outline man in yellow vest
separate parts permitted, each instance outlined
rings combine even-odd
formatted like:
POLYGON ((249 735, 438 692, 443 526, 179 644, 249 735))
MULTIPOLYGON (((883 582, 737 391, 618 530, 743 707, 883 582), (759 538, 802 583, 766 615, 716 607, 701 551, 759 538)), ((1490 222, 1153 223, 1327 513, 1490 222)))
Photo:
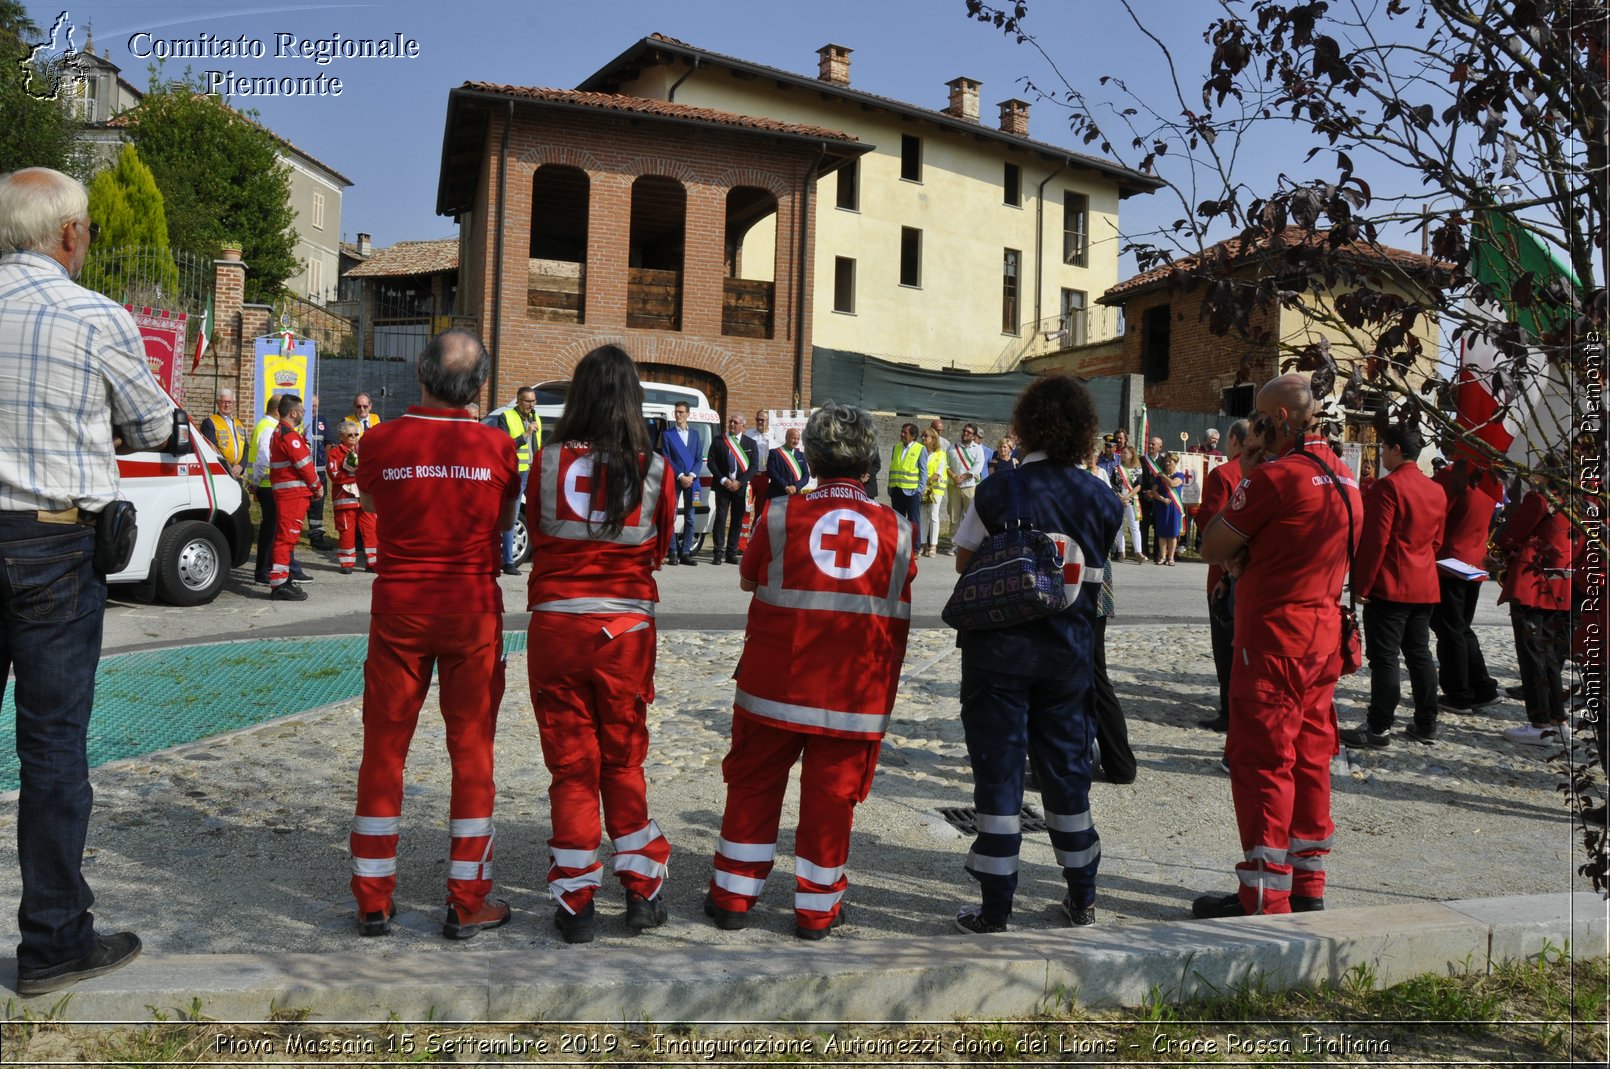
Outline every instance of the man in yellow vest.
MULTIPOLYGON (((525 492, 532 455, 542 446, 542 424, 535 412, 536 392, 533 387, 521 387, 517 391, 515 404, 497 415, 497 425, 506 431, 515 442, 522 501, 525 492)), ((508 575, 519 575, 520 571, 514 560, 514 536, 511 530, 502 533, 502 571, 508 575)))
POLYGON ((236 399, 233 390, 223 387, 217 390, 215 397, 215 412, 200 423, 200 432, 220 453, 232 476, 240 478, 250 449, 250 439, 246 430, 236 419, 236 399))
POLYGON ((896 512, 905 517, 914 525, 920 525, 920 508, 926 481, 926 451, 918 439, 918 429, 914 423, 904 423, 901 428, 899 444, 894 447, 888 474, 889 493, 892 506, 896 512))
POLYGON ((360 433, 377 425, 381 420, 379 416, 374 413, 371 399, 368 394, 360 392, 353 397, 353 412, 345 418, 359 425, 360 433))

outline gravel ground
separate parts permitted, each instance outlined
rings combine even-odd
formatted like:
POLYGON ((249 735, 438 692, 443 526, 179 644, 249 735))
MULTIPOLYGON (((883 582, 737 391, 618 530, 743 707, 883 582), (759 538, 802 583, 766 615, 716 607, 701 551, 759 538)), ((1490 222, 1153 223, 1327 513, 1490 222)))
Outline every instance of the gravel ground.
MULTIPOLYGON (((400 936, 360 941, 352 935, 346 843, 361 741, 359 702, 350 702, 94 770, 96 801, 86 868, 104 929, 135 928, 152 951, 168 953, 426 949, 443 953, 556 942, 546 891, 547 779, 529 706, 523 657, 512 658, 498 741, 497 888, 516 909, 516 923, 492 936, 452 946, 438 937, 444 881, 449 773, 433 694, 421 718, 408 771, 398 895, 400 936)), ((1547 750, 1510 744, 1498 732, 1524 718, 1519 704, 1503 703, 1468 717, 1445 716, 1439 743, 1426 748, 1397 737, 1388 750, 1339 757, 1333 767, 1336 835, 1327 900, 1332 908, 1591 889, 1575 872, 1579 849, 1558 788, 1562 769, 1547 750)), ((1120 619, 1109 631, 1109 660, 1141 769, 1134 785, 1095 784, 1091 804, 1103 844, 1098 922, 1110 924, 1181 918, 1195 893, 1233 889, 1230 867, 1239 854, 1227 778, 1218 768, 1222 738, 1194 726, 1212 711, 1215 689, 1205 627, 1125 626, 1120 619)), ((958 712, 959 660, 949 631, 925 630, 912 635, 898 702, 871 797, 857 814, 843 939, 944 934, 957 907, 974 896, 961 864, 969 842, 937 813, 940 807, 971 805, 971 787, 958 712)), ((648 769, 651 810, 674 845, 667 895, 673 922, 647 938, 674 944, 766 943, 791 932, 791 794, 775 872, 748 931, 718 932, 699 913, 725 794, 719 770, 730 726, 731 679, 742 633, 662 632, 648 769)), ((1062 884, 1044 833, 1026 837, 1016 927, 1057 927, 1062 884)), ((14 796, 0 804, 0 898, 17 898, 14 796)), ((1508 628, 1479 628, 1493 670, 1507 683, 1516 673, 1508 628)), ((617 918, 620 891, 606 878, 598 947, 630 938, 617 918)), ((1337 693, 1344 727, 1362 720, 1368 675, 1346 679, 1337 693)))

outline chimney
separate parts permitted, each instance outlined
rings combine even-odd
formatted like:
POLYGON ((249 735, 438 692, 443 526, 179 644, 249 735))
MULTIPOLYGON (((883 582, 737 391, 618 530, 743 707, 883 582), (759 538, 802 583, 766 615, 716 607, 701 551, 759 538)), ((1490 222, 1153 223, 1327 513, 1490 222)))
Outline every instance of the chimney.
POLYGON ((1028 137, 1028 125, 1029 103, 1015 98, 1000 102, 1000 122, 999 127, 1002 132, 1019 136, 1028 137))
POLYGON ((838 44, 829 44, 818 49, 819 61, 819 80, 845 86, 849 85, 849 57, 853 49, 838 44))
POLYGON ((948 106, 945 110, 947 114, 975 123, 979 121, 979 96, 981 85, 979 81, 963 76, 953 79, 946 83, 950 90, 948 106))
POLYGON ((368 256, 371 251, 371 234, 360 232, 357 236, 357 251, 359 255, 368 256))

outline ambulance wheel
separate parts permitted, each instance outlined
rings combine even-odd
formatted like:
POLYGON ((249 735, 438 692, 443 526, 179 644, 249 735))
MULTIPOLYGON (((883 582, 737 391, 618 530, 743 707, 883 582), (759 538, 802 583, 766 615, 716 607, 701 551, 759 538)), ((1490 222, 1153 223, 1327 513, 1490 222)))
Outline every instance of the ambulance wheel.
POLYGON ((228 575, 229 550, 223 534, 210 524, 202 521, 182 521, 167 528, 160 538, 152 569, 158 598, 165 603, 180 606, 193 606, 211 602, 221 590, 228 575))
POLYGON ((517 565, 523 565, 531 558, 531 544, 523 509, 517 515, 512 532, 512 553, 513 563, 517 565))

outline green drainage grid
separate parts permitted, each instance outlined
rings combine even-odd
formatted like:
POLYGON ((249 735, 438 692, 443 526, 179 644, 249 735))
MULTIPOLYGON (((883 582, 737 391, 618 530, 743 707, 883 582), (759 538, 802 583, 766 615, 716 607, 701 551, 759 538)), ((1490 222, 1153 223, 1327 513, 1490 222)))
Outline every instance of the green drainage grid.
MULTIPOLYGON (((98 668, 95 704, 88 731, 87 751, 90 766, 161 750, 288 715, 361 696, 367 635, 316 639, 255 640, 172 648, 103 657, 98 668)), ((0 792, 19 787, 19 763, 13 746, 0 749, 0 792)), ((13 688, 8 685, 0 711, 0 737, 14 738, 16 722, 13 688)), ((510 654, 525 650, 527 635, 523 632, 505 632, 504 647, 510 654)))

